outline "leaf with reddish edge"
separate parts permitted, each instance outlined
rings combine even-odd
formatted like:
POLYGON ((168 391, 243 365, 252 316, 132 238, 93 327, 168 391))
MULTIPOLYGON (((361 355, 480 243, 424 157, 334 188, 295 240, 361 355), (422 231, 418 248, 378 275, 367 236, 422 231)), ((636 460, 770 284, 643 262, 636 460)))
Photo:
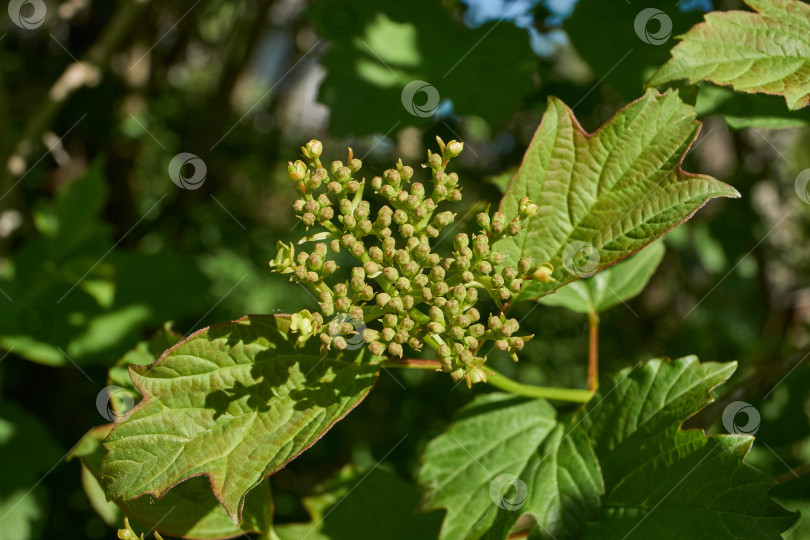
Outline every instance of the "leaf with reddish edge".
POLYGON ((540 211, 520 234, 497 242, 494 249, 507 255, 505 264, 516 266, 519 259, 528 256, 537 264, 549 262, 554 268, 552 282, 531 281, 519 296, 521 300, 539 298, 568 283, 608 267, 629 256, 687 219, 710 199, 717 197, 740 197, 736 189, 709 176, 682 171, 681 163, 697 135, 700 125, 691 106, 684 103, 675 90, 662 94, 649 89, 644 96, 622 109, 608 122, 593 134, 585 132, 569 107, 556 98, 549 98, 548 107, 519 168, 509 183, 499 209, 510 219, 517 214, 520 198, 528 197, 539 206, 540 211))
POLYGON ((682 37, 682 41, 671 50, 672 58, 652 76, 648 84, 655 87, 677 79, 686 79, 692 84, 705 80, 721 85, 733 87, 736 92, 759 93, 783 96, 790 111, 810 105, 810 5, 797 0, 744 0, 757 13, 737 10, 705 14, 705 21, 694 26, 682 37))
POLYGON ((289 317, 248 315, 236 321, 215 325, 197 332, 167 351, 154 364, 130 367, 132 380, 145 399, 117 424, 104 443, 109 451, 103 462, 101 475, 106 481, 105 489, 110 497, 126 501, 148 493, 160 498, 175 484, 192 477, 208 475, 215 496, 235 523, 240 523, 245 494, 265 477, 271 475, 312 445, 364 398, 376 380, 378 367, 360 363, 363 351, 321 356, 317 340, 311 340, 302 348, 295 348, 296 335, 289 334, 289 317))
POLYGON ((69 454, 68 459, 78 457, 82 464, 82 482, 93 507, 98 511, 102 506, 112 506, 114 514, 111 526, 120 526, 122 522, 121 512, 150 530, 175 537, 211 540, 239 537, 248 532, 263 534, 267 537, 271 536, 273 506, 269 480, 265 480, 249 492, 246 498, 241 526, 236 526, 215 498, 205 477, 196 477, 183 482, 168 492, 162 499, 156 500, 151 497, 143 497, 126 502, 115 500, 109 503, 100 486, 101 481, 99 473, 105 452, 102 443, 113 427, 113 423, 91 429, 69 454))

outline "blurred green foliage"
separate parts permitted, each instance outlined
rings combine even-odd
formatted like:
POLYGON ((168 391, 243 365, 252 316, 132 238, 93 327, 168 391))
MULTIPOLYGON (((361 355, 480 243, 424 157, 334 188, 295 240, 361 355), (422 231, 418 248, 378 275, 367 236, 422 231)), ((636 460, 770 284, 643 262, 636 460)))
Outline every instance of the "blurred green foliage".
MULTIPOLYGON (((83 492, 79 463, 62 458, 91 427, 108 423, 96 406, 97 395, 110 383, 120 385, 120 365, 108 383, 108 368, 170 322, 179 335, 248 313, 290 312, 314 306, 314 298, 267 270, 277 242, 298 236, 285 168, 303 142, 317 136, 330 148, 351 146, 369 170, 383 170, 396 155, 416 165, 435 136, 464 139, 466 147, 457 169, 466 193, 456 233, 468 226, 475 210, 498 203, 503 182, 487 180, 517 166, 551 94, 573 107, 585 130, 594 131, 627 102, 642 95, 642 82, 667 57, 673 38, 655 46, 640 40, 632 27, 640 6, 581 0, 562 27, 570 39, 554 44, 552 55, 533 55, 528 32, 505 19, 473 29, 463 26, 464 4, 457 1, 380 3, 343 0, 318 1, 220 0, 144 2, 98 66, 101 76, 55 103, 47 96, 74 58, 85 60, 102 33, 129 3, 97 1, 48 3, 49 15, 39 29, 23 30, 4 17, 0 27, 0 161, 5 165, 23 141, 30 150, 22 171, 0 177, 0 538, 109 538, 114 533, 83 492), (202 158, 208 174, 199 190, 181 190, 168 175, 168 163, 182 151, 202 158), (403 107, 402 90, 413 80, 425 81, 437 89, 441 102, 432 115, 415 116, 403 107)), ((742 200, 710 202, 694 219, 666 237, 667 254, 642 293, 600 316, 600 364, 605 375, 648 358, 697 354, 704 361, 738 361, 741 367, 721 392, 739 387, 763 415, 750 463, 785 481, 773 493, 790 508, 809 509, 810 422, 804 349, 810 342, 810 252, 806 249, 810 208, 796 192, 795 178, 810 165, 806 112, 789 115, 774 99, 735 95, 704 84, 694 96, 704 126, 683 169, 714 175, 742 192, 742 200)), ((384 371, 368 399, 313 447, 272 478, 276 523, 302 524, 317 516, 303 499, 318 486, 351 485, 340 471, 345 464, 373 473, 357 491, 379 484, 411 504, 413 475, 426 442, 443 431, 456 410, 486 388, 468 390, 432 373, 384 371)), ((522 303, 513 312, 533 338, 517 363, 493 354, 494 367, 526 383, 579 387, 585 384, 588 343, 586 318, 562 308, 522 303)), ((701 17, 661 4, 680 34, 701 17)), ((535 5, 535 28, 548 32, 546 2, 535 5)), ((340 529, 348 518, 338 508, 320 532, 340 529)), ((704 428, 724 432, 719 413, 707 418, 704 428)), ((736 1, 722 1, 717 8, 740 8, 736 1)), ((424 90, 414 103, 427 104, 424 90)))

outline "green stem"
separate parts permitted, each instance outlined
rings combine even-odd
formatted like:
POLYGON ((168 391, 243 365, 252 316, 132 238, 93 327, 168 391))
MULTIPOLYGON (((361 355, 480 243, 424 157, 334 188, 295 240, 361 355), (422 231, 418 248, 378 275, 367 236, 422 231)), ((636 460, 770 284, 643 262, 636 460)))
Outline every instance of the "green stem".
POLYGON ((434 360, 407 358, 402 360, 391 359, 382 361, 380 365, 387 368, 398 368, 421 369, 435 371, 441 371, 441 365, 438 361, 434 360))
POLYGON ((561 388, 545 387, 523 384, 508 378, 488 366, 484 366, 487 376, 487 383, 502 390, 518 395, 529 397, 581 403, 585 403, 589 401, 593 395, 591 391, 580 389, 561 388))

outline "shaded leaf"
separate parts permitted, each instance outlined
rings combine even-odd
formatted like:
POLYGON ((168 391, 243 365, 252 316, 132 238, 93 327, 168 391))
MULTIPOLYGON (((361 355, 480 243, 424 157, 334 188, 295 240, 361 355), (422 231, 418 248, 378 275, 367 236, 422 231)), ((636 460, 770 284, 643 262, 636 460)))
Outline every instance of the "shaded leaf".
POLYGON ((61 451, 46 427, 38 418, 13 403, 0 404, 0 537, 4 540, 27 540, 40 537, 42 521, 46 518, 48 493, 45 487, 39 483, 43 474, 60 461, 61 451))
POLYGON ((671 50, 672 58, 647 83, 654 87, 678 79, 688 79, 691 84, 705 80, 722 85, 730 85, 737 91, 749 93, 758 92, 783 96, 789 109, 794 110, 810 104, 810 42, 807 37, 810 33, 810 5, 796 0, 744 0, 756 12, 734 11, 707 13, 704 22, 693 27, 682 37, 683 41, 671 50))
POLYGON ((579 313, 602 312, 619 303, 624 302, 636 296, 642 291, 662 260, 666 250, 662 241, 657 241, 629 258, 605 270, 587 278, 574 282, 541 299, 542 304, 563 307, 579 313))
POLYGON ((671 361, 653 359, 642 366, 624 370, 603 385, 577 418, 581 428, 589 434, 602 470, 606 491, 602 499, 598 522, 588 524, 585 539, 655 538, 660 540, 688 538, 739 539, 779 539, 781 533, 792 525, 796 517, 768 498, 768 492, 776 483, 766 475, 745 464, 744 459, 753 442, 753 437, 742 435, 724 435, 708 437, 700 430, 680 430, 681 423, 711 401, 711 389, 726 380, 736 368, 736 363, 701 363, 693 356, 671 361))
POLYGON ((674 3, 662 0, 647 0, 643 3, 607 2, 600 0, 578 0, 570 17, 565 20, 563 25, 575 49, 588 64, 593 72, 593 80, 580 91, 583 101, 588 95, 599 96, 598 91, 591 93, 594 86, 608 85, 626 101, 634 100, 651 72, 667 61, 669 45, 673 44, 673 37, 685 32, 702 18, 699 12, 684 12, 674 3))
POLYGON ((387 540, 407 540, 437 537, 442 518, 441 513, 417 513, 416 508, 420 492, 415 486, 380 468, 376 467, 365 473, 348 469, 342 470, 338 478, 329 482, 317 496, 305 499, 304 504, 310 512, 313 522, 304 524, 287 524, 277 527, 276 533, 281 540, 298 540, 304 538, 311 540, 331 539, 378 540, 383 530, 387 540))
POLYGON ((550 262, 554 267, 554 283, 531 282, 521 295, 523 299, 539 297, 575 280, 603 269, 630 255, 688 218, 712 197, 739 197, 735 189, 709 176, 684 172, 680 165, 699 128, 692 108, 681 101, 677 92, 658 93, 649 90, 643 97, 624 108, 594 134, 586 134, 568 107, 556 98, 550 98, 547 110, 518 171, 511 181, 501 202, 501 210, 510 218, 517 214, 519 200, 526 195, 540 206, 540 212, 520 235, 502 240, 495 245, 506 254, 507 264, 515 265, 521 257, 531 256, 536 263, 550 262))
POLYGON ((105 443, 109 451, 103 465, 103 477, 110 480, 106 488, 109 496, 126 500, 148 493, 160 497, 175 484, 193 476, 208 475, 215 494, 233 520, 238 523, 245 493, 309 447, 364 398, 376 379, 377 367, 356 363, 360 357, 320 357, 317 343, 312 339, 303 350, 294 348, 295 339, 289 336, 289 318, 280 316, 247 316, 236 321, 212 326, 193 334, 167 352, 153 365, 131 367, 132 380, 145 398, 114 429, 105 443))
POLYGON ((472 29, 455 20, 444 6, 429 0, 381 4, 370 0, 358 0, 350 3, 333 0, 317 3, 309 14, 319 31, 332 45, 321 61, 328 71, 320 89, 319 101, 330 107, 330 129, 335 135, 384 133, 410 125, 427 126, 434 122, 432 116, 441 101, 452 100, 453 110, 460 115, 473 114, 483 118, 493 126, 500 126, 519 108, 533 89, 532 75, 538 62, 531 49, 528 33, 510 24, 494 22, 472 29))

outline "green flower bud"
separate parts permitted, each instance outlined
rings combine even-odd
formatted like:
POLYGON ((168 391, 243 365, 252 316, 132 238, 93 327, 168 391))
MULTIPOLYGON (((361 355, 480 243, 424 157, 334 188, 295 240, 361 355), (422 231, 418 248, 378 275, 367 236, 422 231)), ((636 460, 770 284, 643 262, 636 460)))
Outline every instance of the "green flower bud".
POLYGON ((338 268, 336 262, 332 260, 327 260, 322 267, 322 273, 324 276, 329 275, 335 272, 338 268))
POLYGON ((486 382, 487 378, 486 377, 486 372, 482 368, 478 367, 474 367, 469 370, 468 375, 468 379, 471 384, 476 384, 486 382))
POLYGON ((553 277, 552 279, 553 267, 548 263, 544 263, 536 269, 532 276, 536 280, 542 283, 546 283, 554 281, 553 277))
POLYGON ((363 337, 365 342, 370 344, 371 343, 378 340, 381 334, 376 330, 367 328, 363 330, 363 337))
POLYGON ((400 230, 401 234, 404 238, 408 238, 413 236, 414 232, 414 228, 411 224, 407 223, 400 227, 400 230))
POLYGON ((364 246, 362 242, 357 242, 352 246, 351 251, 354 256, 358 258, 359 258, 364 254, 365 250, 364 246))
POLYGON ((445 331, 445 326, 441 323, 436 321, 432 321, 427 324, 428 331, 433 334, 439 334, 445 331))
POLYGON ((508 288, 504 287, 503 287, 498 290, 498 291, 500 299, 504 301, 509 300, 511 297, 511 293, 508 288))
POLYGON ((403 347, 399 343, 393 342, 388 344, 388 351, 390 355, 399 357, 403 357, 403 347))
POLYGON ((407 213, 400 209, 397 209, 393 214, 393 221, 398 225, 402 225, 408 222, 408 217, 407 213))
POLYGON ((413 285, 416 287, 421 288, 425 286, 428 282, 428 276, 424 274, 421 273, 414 277, 413 281, 413 285))
POLYGON ((346 297, 348 293, 348 286, 344 283, 337 283, 333 288, 333 289, 335 293, 338 297, 346 297))
POLYGON ((423 344, 421 340, 419 338, 415 337, 411 337, 408 342, 408 345, 415 350, 420 351, 423 345, 423 344))
POLYGON ((530 257, 524 257, 519 260, 518 265, 518 269, 521 275, 524 275, 530 270, 532 261, 530 257))
POLYGON ((399 321, 398 316, 392 313, 388 313, 383 316, 383 324, 385 328, 391 328, 395 329, 399 321))
POLYGON ((357 295, 361 300, 368 301, 372 300, 375 294, 373 287, 368 285, 363 289, 364 290, 357 295))
POLYGON ((474 307, 472 307, 467 310, 467 314, 473 322, 480 320, 480 312, 474 307))
POLYGON ((366 219, 362 219, 356 226, 363 235, 367 235, 371 233, 373 229, 373 225, 370 220, 366 219))
POLYGON ((392 186, 396 188, 401 184, 401 175, 397 170, 393 169, 389 169, 384 172, 384 178, 387 183, 392 186))
POLYGON ((377 263, 381 263, 383 260, 383 253, 380 248, 376 246, 372 246, 369 250, 369 255, 372 260, 377 263))
POLYGON ((532 203, 528 197, 523 197, 519 202, 519 214, 523 219, 527 219, 536 215, 539 213, 539 208, 536 204, 532 203))
POLYGON ((342 219, 343 223, 347 229, 353 229, 357 226, 357 222, 353 215, 346 215, 342 217, 342 219))
POLYGON ((453 295, 456 300, 461 301, 465 299, 466 297, 467 290, 466 289, 463 285, 459 284, 459 285, 455 286, 453 290, 453 295))
POLYGON ((319 217, 321 221, 327 221, 331 220, 334 216, 334 210, 330 207, 326 207, 321 210, 319 214, 319 217))
POLYGON ((351 306, 351 300, 347 297, 340 297, 335 302, 335 306, 338 312, 346 312, 351 306))
POLYGON ((463 142, 452 140, 448 142, 444 150, 444 155, 445 159, 455 158, 462 152, 463 148, 463 142))
POLYGON ((400 278, 396 280, 396 284, 395 285, 397 289, 403 292, 410 290, 411 286, 410 280, 404 277, 400 277, 400 278))
POLYGON ((416 275, 420 270, 419 264, 412 260, 406 263, 402 269, 406 277, 412 277, 416 275))
POLYGON ((335 174, 336 179, 342 184, 346 184, 351 178, 351 174, 352 174, 351 170, 347 167, 340 167, 335 174))
POLYGON ((319 281, 320 280, 320 276, 315 271, 311 271, 306 273, 306 280, 311 283, 315 283, 319 281))
POLYGON ((494 288, 501 288, 504 284, 504 278, 501 274, 496 274, 491 277, 491 282, 494 288))
POLYGON ((436 171, 441 170, 443 163, 442 156, 436 153, 432 153, 428 149, 428 161, 427 166, 436 171))
POLYGON ((376 297, 376 302, 379 307, 384 307, 390 302, 391 298, 387 293, 379 293, 376 297))
POLYGON ((306 175, 307 171, 307 166, 302 161, 298 160, 295 162, 288 162, 288 175, 290 180, 294 182, 299 182, 303 181, 306 175))
POLYGON ((398 192, 391 186, 386 184, 387 185, 384 185, 380 191, 381 195, 382 195, 390 200, 395 198, 398 192))
POLYGON ((321 142, 317 140, 312 140, 307 143, 305 148, 303 150, 305 156, 313 159, 318 158, 321 156, 323 150, 323 146, 321 142))
POLYGON ((411 167, 406 165, 407 166, 402 166, 399 170, 401 178, 406 181, 410 180, 413 176, 414 172, 412 168, 411 167))
POLYGON ((457 202, 461 201, 462 197, 461 191, 458 189, 452 189, 448 194, 448 199, 453 202, 457 202))
POLYGON ((385 267, 382 272, 385 279, 392 282, 397 280, 399 278, 399 274, 394 267, 385 267))
POLYGON ((398 313, 404 311, 404 305, 401 297, 393 297, 388 304, 388 307, 398 313))
POLYGON ((368 348, 371 353, 376 356, 382 356, 385 351, 385 345, 379 342, 374 342, 369 344, 368 348))
POLYGON ((521 230, 521 225, 516 221, 512 221, 507 228, 507 232, 510 236, 514 236, 518 234, 521 230))
POLYGON ((524 348, 525 342, 523 338, 517 337, 512 337, 514 338, 510 338, 509 343, 510 347, 516 351, 520 351, 524 348))
POLYGON ((397 331, 395 335, 394 341, 401 344, 406 343, 409 337, 410 337, 408 332, 403 329, 397 331))
POLYGON ((336 160, 337 161, 333 161, 330 165, 330 170, 332 175, 336 175, 338 170, 344 166, 342 161, 336 160))
POLYGON ((382 178, 378 176, 374 176, 371 181, 370 184, 372 188, 375 192, 380 191, 380 190, 382 186, 382 178))
POLYGON ((340 251, 340 242, 338 239, 334 239, 332 240, 331 240, 329 245, 330 249, 333 253, 339 253, 340 251))
POLYGON ((367 277, 373 278, 379 275, 381 271, 380 266, 376 263, 372 261, 367 261, 369 262, 364 263, 363 268, 367 277))
POLYGON ((355 173, 359 171, 362 167, 362 161, 359 159, 355 158, 350 160, 349 165, 350 169, 355 173))
POLYGON ((509 287, 512 291, 516 293, 520 292, 521 289, 523 284, 523 280, 521 279, 515 279, 510 285, 509 287))
POLYGON ((463 329, 462 328, 457 326, 454 326, 450 328, 450 335, 454 338, 452 339, 460 340, 464 337, 465 333, 463 329))
POLYGON ((497 340, 495 343, 496 348, 501 351, 504 351, 508 350, 508 342, 505 340, 497 340))
POLYGON ((514 267, 508 266, 503 269, 502 274, 506 282, 509 283, 517 277, 518 272, 514 267))
POLYGON ((351 200, 347 198, 339 200, 339 207, 341 214, 346 215, 350 215, 353 211, 353 205, 351 200))
POLYGON ((307 212, 302 216, 302 220, 303 224, 307 227, 313 226, 316 220, 315 214, 307 212))
POLYGON ((382 339, 387 342, 392 341, 394 338, 396 331, 393 327, 387 327, 382 330, 381 335, 382 339))
POLYGON ((305 206, 306 202, 304 199, 298 199, 294 202, 293 207, 295 212, 298 213, 302 212, 305 206))
POLYGON ((478 323, 471 326, 468 330, 468 332, 472 337, 479 338, 484 334, 485 328, 482 324, 478 323))

